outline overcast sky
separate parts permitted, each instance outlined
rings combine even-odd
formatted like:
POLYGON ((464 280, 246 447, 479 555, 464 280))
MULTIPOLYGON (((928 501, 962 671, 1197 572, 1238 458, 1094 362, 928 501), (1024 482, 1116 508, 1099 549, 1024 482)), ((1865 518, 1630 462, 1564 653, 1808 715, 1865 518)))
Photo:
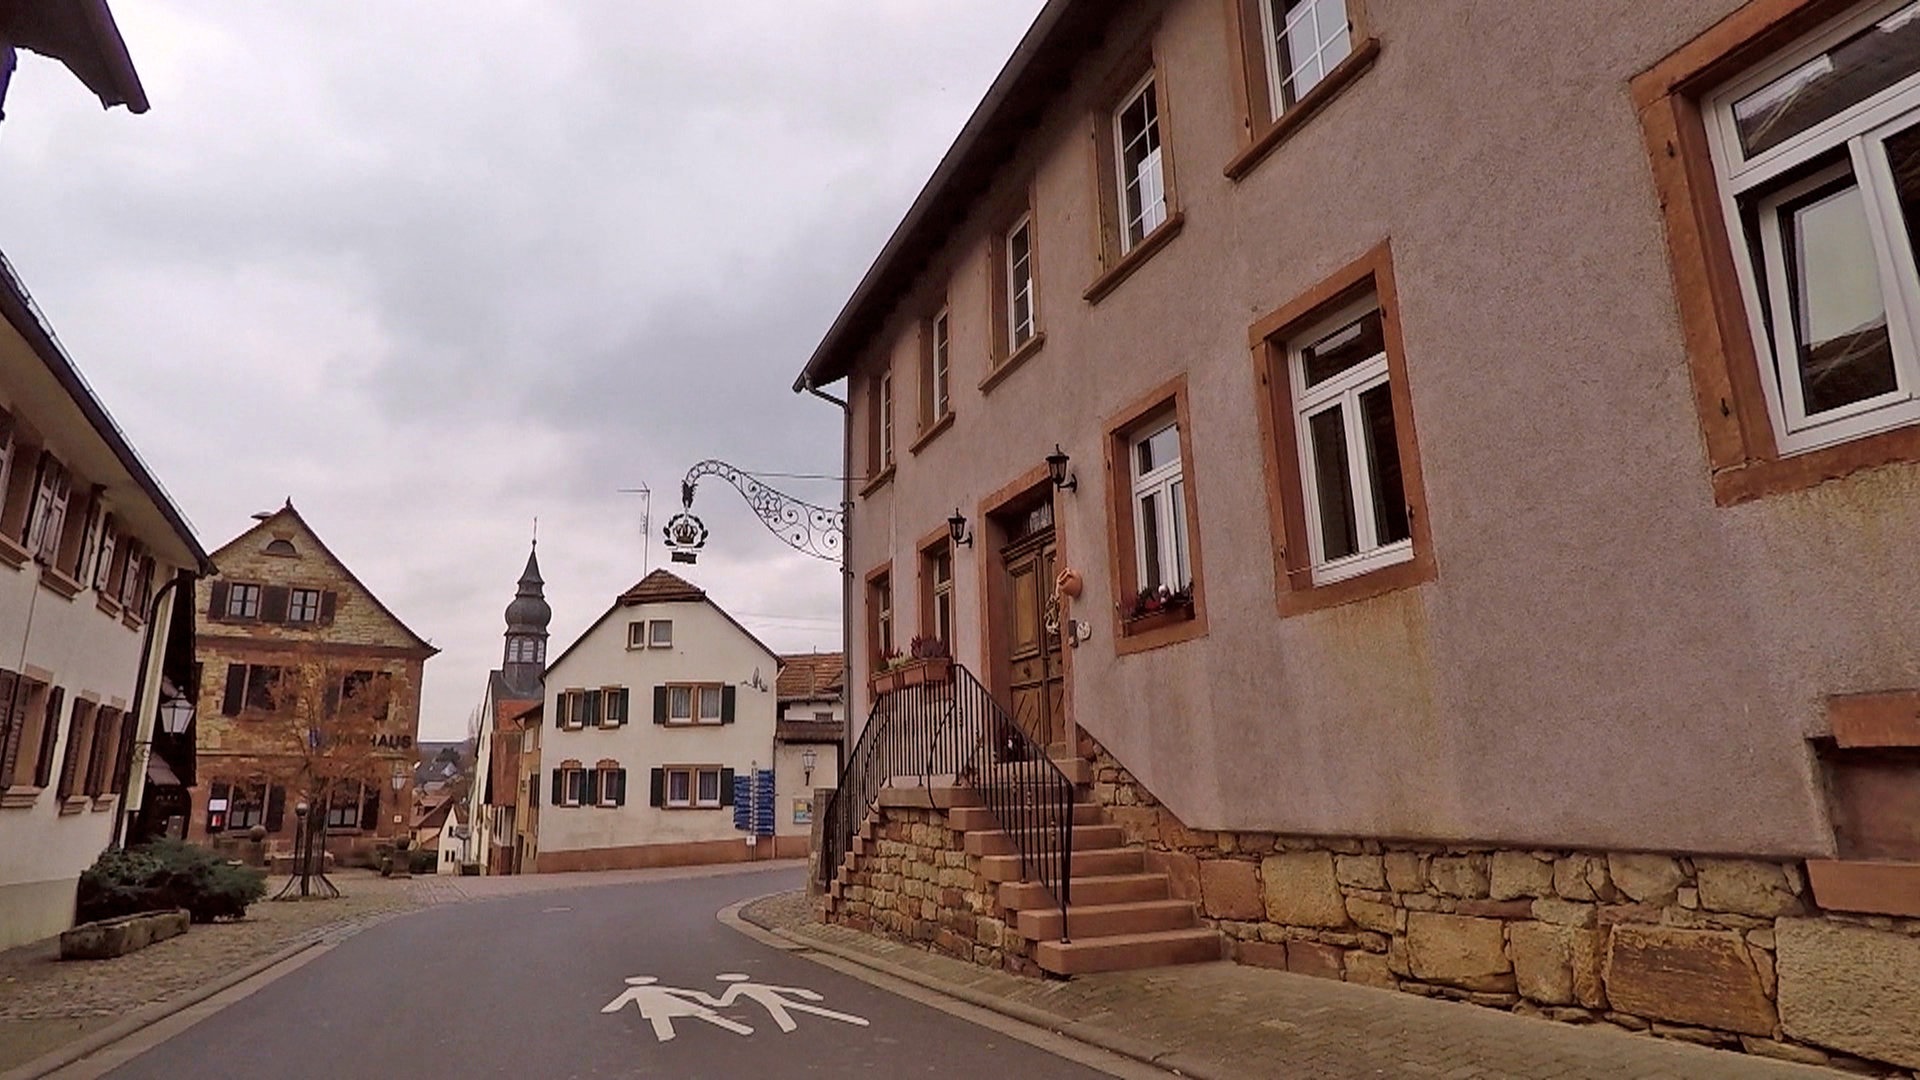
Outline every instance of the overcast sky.
MULTIPOLYGON (((323 538, 405 622, 444 651, 427 665, 421 737, 457 737, 500 659, 502 622, 537 514, 556 655, 642 572, 641 500, 618 489, 653 488, 653 567, 664 563, 657 528, 677 506, 679 477, 709 456, 757 470, 834 474, 841 464, 839 411, 788 389, 795 374, 1040 7, 1042 0, 565 0, 434 0, 235 3, 230 0, 122 0, 113 7, 153 107, 145 116, 106 111, 58 64, 23 52, 0 129, 0 245, 106 405, 212 550, 289 496, 323 538)), ((778 650, 840 647, 837 568, 792 552, 760 528, 731 488, 708 480, 694 506, 714 532, 698 567, 676 567, 778 650)), ((799 495, 832 504, 838 485, 779 480, 799 495)))

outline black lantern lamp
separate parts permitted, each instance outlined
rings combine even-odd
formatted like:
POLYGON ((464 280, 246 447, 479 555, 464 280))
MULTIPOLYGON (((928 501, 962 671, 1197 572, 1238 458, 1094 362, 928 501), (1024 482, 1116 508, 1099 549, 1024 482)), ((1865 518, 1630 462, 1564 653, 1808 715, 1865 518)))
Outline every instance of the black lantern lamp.
POLYGON ((1072 491, 1077 490, 1077 479, 1069 470, 1070 458, 1057 442, 1054 451, 1045 457, 1051 481, 1057 489, 1072 491))
POLYGON ((802 751, 802 762, 804 774, 803 784, 811 787, 811 776, 817 764, 817 752, 810 746, 802 751))
POLYGON ((947 521, 949 528, 949 537, 953 544, 971 547, 973 543, 973 535, 965 517, 957 507, 947 521))
POLYGON ((195 713, 194 702, 183 696, 178 696, 162 702, 158 708, 161 732, 171 736, 183 735, 193 720, 195 713))

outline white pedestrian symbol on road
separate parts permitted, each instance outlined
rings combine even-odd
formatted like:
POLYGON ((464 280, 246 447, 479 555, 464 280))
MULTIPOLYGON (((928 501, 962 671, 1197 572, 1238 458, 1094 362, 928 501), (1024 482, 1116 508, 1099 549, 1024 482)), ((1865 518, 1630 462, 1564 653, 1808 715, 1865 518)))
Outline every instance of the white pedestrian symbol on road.
POLYGON ((674 1019, 696 1019, 743 1037, 752 1035, 756 1029, 715 1011, 735 1006, 743 998, 763 1007, 783 1034, 798 1029, 792 1013, 802 1012, 857 1026, 870 1026, 867 1019, 809 1004, 823 1000, 822 995, 809 989, 754 983, 747 974, 722 973, 715 978, 727 987, 718 999, 702 991, 659 985, 655 976, 636 976, 625 979, 629 988, 600 1010, 605 1014, 619 1013, 631 1003, 651 1025, 657 1041, 664 1043, 675 1038, 674 1019))
POLYGON ((822 1001, 822 995, 812 990, 752 983, 745 974, 728 973, 717 975, 717 980, 729 984, 717 1004, 723 1008, 744 997, 764 1007, 782 1032, 793 1032, 797 1026, 789 1011, 805 1012, 858 1026, 870 1026, 866 1019, 803 1003, 822 1001), (802 1001, 787 1000, 786 995, 793 995, 802 1001))
POLYGON ((602 1013, 617 1013, 630 1003, 634 1004, 644 1019, 649 1020, 659 1043, 676 1038, 673 1019, 678 1018, 698 1019, 742 1036, 754 1034, 751 1027, 720 1015, 713 1008, 721 1003, 701 992, 657 985, 658 979, 652 976, 635 976, 625 980, 629 988, 602 1009, 602 1013))

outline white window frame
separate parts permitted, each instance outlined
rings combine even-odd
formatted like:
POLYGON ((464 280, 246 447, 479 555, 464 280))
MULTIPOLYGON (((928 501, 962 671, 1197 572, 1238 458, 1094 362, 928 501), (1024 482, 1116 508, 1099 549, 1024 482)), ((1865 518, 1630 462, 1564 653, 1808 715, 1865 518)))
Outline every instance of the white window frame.
POLYGON ((289 589, 287 623, 315 623, 319 621, 322 599, 322 591, 318 589, 295 587, 289 589), (306 617, 301 617, 303 608, 299 601, 302 596, 311 597, 311 607, 304 609, 307 613, 306 617))
POLYGON ((666 808, 692 808, 696 807, 697 777, 698 769, 685 767, 670 767, 665 770, 662 804, 666 808), (685 795, 677 799, 674 796, 674 782, 676 777, 684 778, 686 786, 685 795))
POLYGON ((928 419, 929 426, 944 419, 951 412, 950 384, 950 309, 942 308, 932 319, 930 329, 930 343, 931 415, 928 419))
POLYGON ((632 650, 643 649, 647 647, 647 620, 634 620, 629 622, 627 649, 632 650))
POLYGON ((930 628, 937 639, 952 647, 953 623, 954 560, 952 543, 948 542, 937 545, 929 554, 932 609, 933 620, 930 628), (944 579, 940 575, 943 562, 946 570, 944 579))
POLYGON ((596 767, 600 773, 601 780, 596 796, 595 806, 601 808, 614 808, 618 805, 610 791, 611 786, 607 782, 608 774, 616 771, 625 772, 617 763, 609 767, 603 764, 596 767))
POLYGON ((56 563, 59 549, 65 530, 65 521, 71 498, 71 474, 53 454, 43 452, 40 472, 33 496, 24 544, 38 561, 51 565, 56 563))
POLYGON ((882 470, 895 465, 895 423, 892 373, 890 369, 881 374, 877 388, 877 401, 879 432, 879 459, 882 470))
POLYGON ((236 619, 253 619, 259 617, 265 587, 257 583, 237 583, 230 584, 227 594, 225 617, 236 619))
POLYGON ((568 807, 580 807, 584 805, 584 797, 586 790, 586 767, 562 767, 561 805, 568 807))
POLYGON ((610 729, 619 727, 630 719, 623 710, 617 717, 615 711, 630 708, 630 694, 623 698, 621 694, 625 687, 615 685, 600 687, 601 712, 599 726, 610 729))
POLYGON ((1124 255, 1154 233, 1167 218, 1169 209, 1167 193, 1164 145, 1160 128, 1160 109, 1156 72, 1150 71, 1123 99, 1111 116, 1120 247, 1124 255), (1139 139, 1150 141, 1151 148, 1142 160, 1138 175, 1130 177, 1127 171, 1128 146, 1124 134, 1123 122, 1125 115, 1151 95, 1152 114, 1143 121, 1139 139), (1140 191, 1140 211, 1137 216, 1131 211, 1129 193, 1133 187, 1140 191), (1151 174, 1152 200, 1148 200, 1149 170, 1151 174))
POLYGON ((1810 62, 1858 32, 1908 7, 1913 0, 1889 0, 1870 6, 1811 35, 1703 99, 1703 111, 1718 188, 1777 446, 1783 456, 1806 452, 1920 421, 1920 271, 1916 271, 1916 254, 1906 240, 1883 141, 1900 131, 1920 128, 1920 72, 1748 158, 1741 145, 1732 107, 1745 97, 1810 62), (1793 319, 1786 303, 1778 302, 1772 319, 1761 301, 1761 274, 1765 274, 1769 297, 1789 296, 1776 213, 1781 203, 1846 174, 1849 169, 1864 199, 1895 367, 1896 390, 1811 416, 1806 415, 1795 346, 1792 351, 1775 349, 1773 341, 1793 339, 1793 319), (1765 195, 1754 203, 1761 222, 1761 267, 1748 253, 1747 232, 1740 207, 1743 198, 1810 160, 1845 146, 1847 163, 1765 195))
POLYGON ((722 770, 715 768, 700 768, 695 771, 693 794, 695 808, 719 808, 722 804, 721 786, 723 778, 722 770), (705 780, 709 776, 713 778, 714 795, 710 798, 706 797, 701 790, 705 780))
POLYGON ((1324 585, 1413 559, 1413 538, 1380 545, 1372 491, 1375 480, 1368 465, 1359 402, 1362 393, 1387 385, 1390 402, 1393 394, 1386 349, 1308 389, 1305 382, 1304 350, 1332 332, 1380 308, 1378 296, 1372 292, 1303 330, 1286 344, 1296 442, 1300 458, 1301 480, 1313 584, 1324 585), (1333 407, 1341 408, 1355 520, 1358 551, 1331 561, 1326 557, 1316 465, 1309 419, 1333 407))
POLYGON ((669 724, 690 725, 696 722, 698 688, 697 684, 667 684, 667 706, 666 721, 669 724), (686 711, 682 713, 676 713, 676 692, 685 693, 686 711))
POLYGON ((1271 116, 1279 118, 1323 80, 1329 72, 1352 52, 1352 17, 1347 0, 1303 0, 1283 22, 1277 21, 1275 7, 1286 0, 1260 0, 1264 51, 1267 67, 1271 116), (1310 22, 1314 28, 1314 46, 1309 60, 1319 66, 1319 73, 1306 85, 1293 84, 1293 92, 1289 95, 1281 60, 1285 39, 1301 22, 1310 22), (1343 29, 1337 36, 1323 41, 1317 31, 1320 7, 1339 3, 1343 17, 1343 29))
POLYGON ((694 707, 696 715, 693 721, 700 724, 718 725, 724 722, 724 693, 723 686, 718 684, 700 684, 695 687, 694 707), (710 700, 714 710, 709 717, 707 709, 710 700))
POLYGON ((1174 592, 1192 586, 1191 559, 1184 472, 1184 450, 1180 442, 1177 413, 1169 412, 1141 427, 1128 438, 1128 468, 1131 479, 1131 510, 1134 528, 1136 581, 1142 589, 1148 588, 1148 545, 1152 545, 1162 572, 1162 584, 1174 592), (1170 429, 1173 433, 1174 458, 1143 474, 1139 468, 1139 447, 1170 429), (1142 502, 1153 496, 1166 511, 1158 515, 1152 535, 1148 536, 1142 502))
POLYGON ((668 619, 653 619, 648 621, 648 648, 672 648, 674 632, 673 621, 668 619))
POLYGON ((1037 294, 1033 278, 1033 237, 1031 212, 1023 215, 1007 231, 1004 238, 1006 286, 1008 350, 1010 355, 1025 346, 1035 336, 1037 325, 1037 294), (1025 232, 1025 257, 1016 258, 1014 238, 1025 232), (1028 314, 1023 324, 1018 318, 1019 301, 1024 297, 1028 314))

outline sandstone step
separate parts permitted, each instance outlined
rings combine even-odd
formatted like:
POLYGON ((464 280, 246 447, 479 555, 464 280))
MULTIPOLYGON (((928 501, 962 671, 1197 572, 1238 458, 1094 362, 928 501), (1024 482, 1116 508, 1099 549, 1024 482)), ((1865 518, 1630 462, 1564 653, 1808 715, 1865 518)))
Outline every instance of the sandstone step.
MULTIPOLYGON (((1001 829, 1001 823, 988 806, 981 805, 951 808, 948 817, 949 827, 962 831, 1001 829)), ((1106 818, 1104 808, 1094 803, 1076 803, 1073 808, 1073 820, 1076 825, 1093 825, 1105 823, 1106 818)))
POLYGON ((1069 940, 1039 940, 1034 945, 1034 961, 1044 970, 1061 976, 1137 969, 1221 960, 1222 942, 1217 930, 1195 928, 1069 940))
MULTIPOLYGON (((1138 849, 1112 849, 1092 851, 1076 851, 1072 853, 1068 870, 1073 877, 1134 873, 1143 870, 1143 855, 1138 849)), ((985 880, 999 882, 1022 880, 1022 858, 1017 855, 987 855, 980 858, 980 871, 985 880)))
POLYGON ((1076 756, 1064 757, 1055 756, 1052 760, 1072 783, 1079 785, 1091 784, 1093 777, 1092 763, 1076 756))
MULTIPOLYGON (((1076 903, 1070 905, 1066 920, 1072 939, 1092 938, 1194 928, 1196 924, 1194 905, 1189 901, 1167 899, 1089 905, 1076 903)), ((1057 939, 1061 937, 1062 914, 1057 907, 1022 910, 1017 914, 1017 932, 1029 940, 1057 939)))
POLYGON ((891 784, 880 791, 879 802, 882 807, 946 808, 984 805, 981 794, 971 786, 942 784, 936 781, 933 785, 923 787, 915 785, 891 784))
MULTIPOLYGON (((1112 825, 1080 825, 1072 829, 1072 848, 1074 852, 1116 849, 1124 846, 1124 836, 1120 827, 1112 825)), ((1015 834, 996 828, 966 832, 964 846, 965 852, 970 855, 1009 855, 1018 853, 1015 834)), ((1048 835, 1041 843, 1049 845, 1054 841, 1048 835)))
MULTIPOLYGON (((1170 883, 1165 874, 1141 872, 1105 875, 1075 876, 1071 882, 1070 897, 1075 903, 1092 905, 1167 899, 1170 895, 1170 883)), ((1015 912, 1031 909, 1042 909, 1055 906, 1058 902, 1044 886, 1036 882, 1007 882, 999 885, 998 900, 1002 908, 1015 912)))

